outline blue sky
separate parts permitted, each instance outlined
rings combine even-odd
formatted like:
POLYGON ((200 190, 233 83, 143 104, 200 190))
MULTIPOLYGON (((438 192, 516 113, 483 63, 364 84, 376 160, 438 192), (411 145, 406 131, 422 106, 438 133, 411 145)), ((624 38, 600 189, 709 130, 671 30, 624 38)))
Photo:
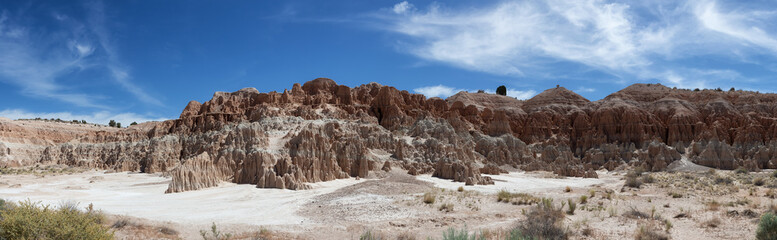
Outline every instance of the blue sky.
POLYGON ((215 91, 233 91, 252 86, 262 91, 283 91, 296 83, 324 76, 351 87, 374 82, 432 96, 446 97, 459 91, 493 90, 500 85, 507 85, 509 95, 524 99, 559 84, 594 101, 634 83, 660 83, 681 88, 731 88, 774 92, 777 73, 777 4, 773 1, 591 1, 345 1, 312 1, 0 1, 0 116, 11 118, 41 117, 84 120, 105 124, 110 118, 125 123, 176 118, 189 100, 208 101, 215 91))

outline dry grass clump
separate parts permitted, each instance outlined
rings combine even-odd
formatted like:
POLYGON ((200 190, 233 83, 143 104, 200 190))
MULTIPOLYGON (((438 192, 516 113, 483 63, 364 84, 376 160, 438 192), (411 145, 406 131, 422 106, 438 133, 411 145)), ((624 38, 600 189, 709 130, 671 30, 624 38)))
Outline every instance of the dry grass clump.
POLYGON ((715 200, 713 200, 706 203, 707 209, 707 210, 712 211, 718 211, 721 205, 720 203, 715 200))
POLYGON ((733 179, 729 177, 721 176, 716 176, 714 179, 714 183, 717 184, 724 184, 726 185, 731 184, 733 183, 733 179))
POLYGON ((104 216, 100 213, 92 210, 91 205, 84 213, 72 205, 64 205, 59 208, 53 208, 47 205, 41 206, 37 203, 27 200, 19 203, 18 205, 0 201, 0 239, 113 239, 113 233, 106 227, 101 224, 104 222, 104 216))
POLYGON ((511 203, 515 205, 529 205, 539 203, 540 199, 532 195, 525 193, 512 193, 502 190, 497 193, 497 202, 511 203))
POLYGON ((753 179, 752 184, 756 186, 763 186, 765 183, 765 181, 763 177, 760 177, 753 179))
POLYGON ((638 240, 668 240, 669 238, 668 236, 661 232, 656 229, 651 228, 646 226, 640 226, 636 232, 635 235, 635 239, 638 240))
POLYGON ((450 212, 454 211, 454 204, 450 203, 444 203, 446 204, 441 204, 439 208, 438 209, 439 211, 450 212))
POLYGON ((580 204, 586 204, 588 199, 588 196, 586 195, 582 195, 580 198, 580 204))
POLYGON ((567 192, 568 193, 572 191, 571 187, 567 186, 566 186, 564 190, 564 192, 567 192))
POLYGON ((650 215, 644 212, 642 212, 637 209, 633 207, 631 207, 629 211, 624 212, 622 216, 629 218, 636 219, 646 219, 661 220, 661 218, 660 217, 655 215, 655 209, 652 210, 650 215))
POLYGON ((682 193, 674 192, 670 192, 667 194, 673 198, 682 198, 683 196, 683 194, 682 193))
POLYGON ((719 218, 715 217, 714 217, 702 223, 703 226, 706 227, 712 228, 716 228, 721 225, 721 221, 719 218))
POLYGON ((396 240, 415 240, 417 239, 416 236, 409 232, 402 232, 404 233, 400 233, 397 237, 396 240))
POLYGON ((372 230, 368 230, 361 235, 360 234, 359 240, 380 240, 387 239, 389 239, 382 235, 384 234, 376 233, 375 234, 372 230))
POLYGON ((464 187, 462 186, 461 186, 457 188, 458 193, 459 192, 463 192, 464 191, 464 187))
POLYGON ((425 193, 423 196, 423 202, 427 204, 433 204, 435 202, 436 198, 436 196, 434 194, 430 193, 425 193))
POLYGON ((741 167, 740 167, 736 169, 735 168, 734 173, 739 174, 745 174, 749 173, 749 170, 745 168, 741 167))

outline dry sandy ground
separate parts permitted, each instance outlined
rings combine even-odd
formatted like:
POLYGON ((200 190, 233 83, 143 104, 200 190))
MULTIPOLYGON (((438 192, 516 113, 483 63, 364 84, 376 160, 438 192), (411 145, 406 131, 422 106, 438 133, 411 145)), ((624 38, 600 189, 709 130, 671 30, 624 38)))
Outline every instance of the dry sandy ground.
POLYGON ((757 218, 743 213, 750 209, 760 215, 772 200, 765 196, 768 188, 748 185, 747 180, 761 175, 769 177, 767 172, 740 176, 728 171, 720 171, 714 175, 707 173, 652 173, 657 181, 637 189, 623 187, 622 173, 599 172, 600 179, 556 178, 547 173, 515 173, 491 176, 497 184, 488 186, 469 186, 425 175, 411 176, 399 171, 381 174, 372 179, 346 179, 313 184, 313 190, 296 191, 273 189, 257 189, 251 185, 223 184, 218 187, 182 193, 164 194, 169 179, 151 174, 87 172, 83 173, 40 177, 31 175, 0 175, 0 198, 17 201, 27 199, 57 206, 63 201, 77 201, 84 207, 90 203, 113 219, 126 218, 150 226, 162 226, 178 231, 177 235, 149 235, 140 238, 133 233, 117 231, 117 237, 126 239, 167 238, 199 239, 199 230, 208 229, 213 222, 223 231, 235 233, 254 233, 266 228, 280 239, 355 239, 368 230, 392 239, 401 234, 413 235, 418 239, 440 238, 441 232, 451 227, 481 232, 504 232, 526 218, 525 213, 531 206, 497 202, 496 193, 501 190, 528 193, 537 197, 553 198, 556 206, 571 199, 578 203, 577 211, 565 219, 564 224, 574 239, 633 239, 635 231, 641 226, 651 226, 677 239, 749 239, 754 235, 757 218), (699 186, 699 182, 711 181, 717 175, 732 177, 734 183, 722 186, 699 186), (628 213, 633 209, 654 217, 648 219, 632 218, 628 213), (435 203, 423 203, 423 194, 435 195, 435 203), (442 204, 451 204, 453 211, 440 211, 442 204), (590 196, 586 203, 579 202, 582 195, 590 196), (713 200, 720 204, 712 210, 709 203, 713 200), (673 198, 669 192, 681 193, 680 198, 673 198), (667 219, 672 226, 667 232, 667 219))

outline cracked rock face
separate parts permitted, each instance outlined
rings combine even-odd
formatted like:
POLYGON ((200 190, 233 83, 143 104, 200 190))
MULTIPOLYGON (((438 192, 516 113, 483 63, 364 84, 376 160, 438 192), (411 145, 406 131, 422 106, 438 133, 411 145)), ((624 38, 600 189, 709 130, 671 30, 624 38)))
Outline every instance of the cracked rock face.
POLYGON ((491 94, 462 92, 446 99, 430 98, 374 83, 353 87, 339 85, 330 79, 321 78, 278 92, 262 93, 253 88, 245 88, 233 93, 217 92, 206 102, 191 101, 184 108, 179 119, 145 123, 123 129, 110 128, 98 125, 0 119, 0 165, 5 166, 22 166, 38 164, 54 164, 150 173, 161 172, 173 177, 167 192, 180 192, 215 186, 224 181, 254 185, 261 188, 306 189, 309 183, 352 177, 368 177, 371 172, 402 168, 411 174, 428 174, 469 184, 493 184, 493 180, 481 174, 503 174, 503 167, 549 171, 564 176, 597 177, 595 170, 616 168, 625 164, 659 172, 684 156, 701 165, 724 169, 743 167, 754 169, 777 167, 777 95, 742 91, 696 91, 671 89, 659 84, 635 84, 594 103, 562 87, 547 90, 526 101, 491 94))

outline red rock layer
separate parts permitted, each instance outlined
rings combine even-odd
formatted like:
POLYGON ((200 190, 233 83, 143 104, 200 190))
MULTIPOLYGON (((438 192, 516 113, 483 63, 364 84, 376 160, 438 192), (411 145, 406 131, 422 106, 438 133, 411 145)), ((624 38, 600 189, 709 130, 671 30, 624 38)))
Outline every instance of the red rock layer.
POLYGON ((432 173, 439 177, 475 184, 493 183, 480 172, 500 173, 499 166, 507 165, 528 170, 548 170, 564 176, 596 177, 596 168, 613 169, 622 164, 640 165, 648 169, 658 171, 684 156, 702 165, 725 169, 740 168, 775 168, 777 153, 777 95, 740 91, 694 91, 673 89, 657 84, 635 84, 598 101, 592 102, 562 87, 550 89, 526 101, 491 94, 462 92, 447 99, 430 98, 374 83, 351 88, 328 79, 320 78, 281 92, 261 93, 251 87, 232 93, 217 92, 209 102, 189 102, 178 119, 144 124, 120 131, 99 129, 65 134, 51 129, 32 135, 29 129, 7 121, 0 122, 0 161, 7 163, 14 159, 18 164, 51 163, 144 172, 170 172, 174 179, 168 191, 175 192, 212 186, 219 181, 231 181, 266 188, 305 189, 308 183, 350 177, 366 177, 370 171, 400 167, 412 174, 432 173), (23 144, 41 146, 39 150, 21 151, 23 144))

